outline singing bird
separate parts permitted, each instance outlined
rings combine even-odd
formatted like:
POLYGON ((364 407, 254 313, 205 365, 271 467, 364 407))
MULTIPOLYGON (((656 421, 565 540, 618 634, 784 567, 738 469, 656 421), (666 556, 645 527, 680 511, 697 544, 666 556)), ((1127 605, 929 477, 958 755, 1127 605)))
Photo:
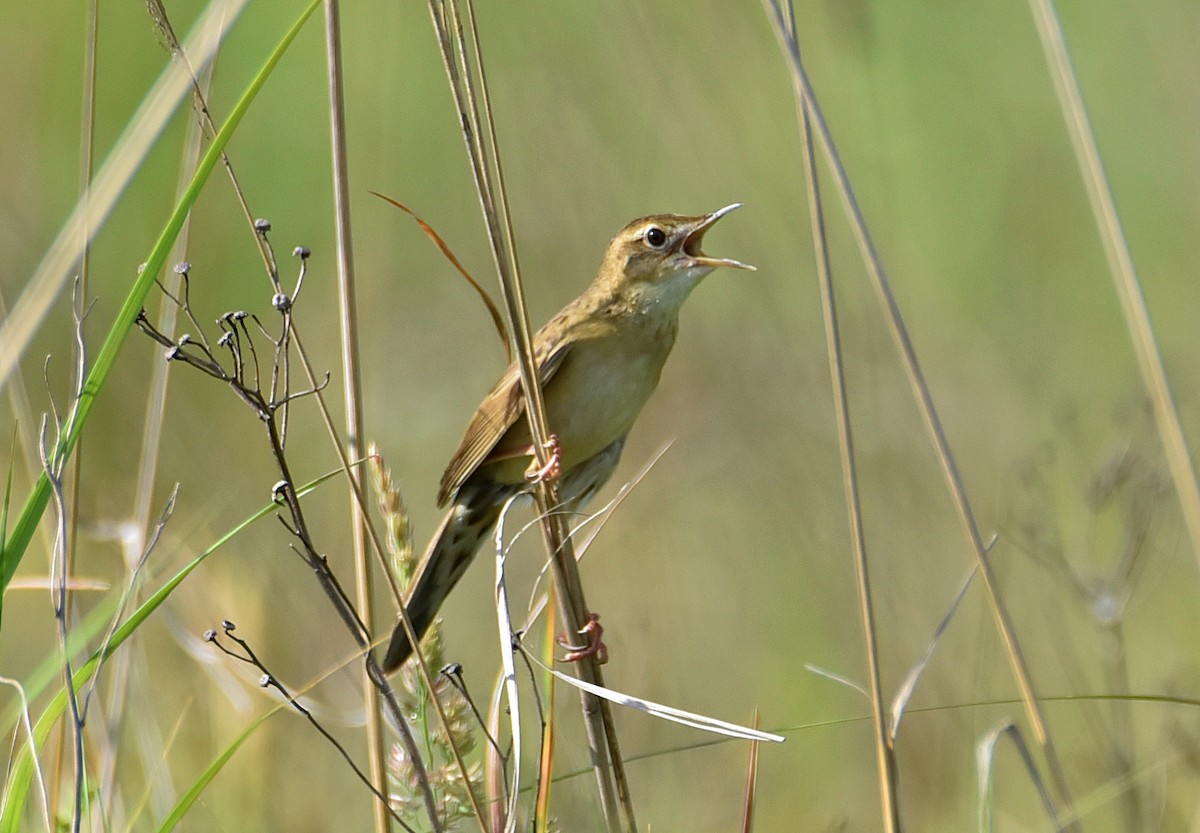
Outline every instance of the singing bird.
MULTIPOLYGON (((595 279, 587 289, 543 326, 532 342, 549 428, 554 434, 563 509, 577 511, 607 482, 617 465, 629 430, 656 387, 677 335, 680 308, 692 289, 716 267, 755 268, 735 260, 707 257, 700 248, 704 235, 719 219, 741 205, 734 204, 702 216, 664 214, 641 218, 625 226, 610 243, 595 279)), ((512 364, 481 402, 442 478, 437 500, 439 507, 450 506, 415 572, 405 605, 417 636, 423 635, 498 519, 506 501, 529 488, 535 459, 518 367, 512 364)), ((402 624, 395 625, 383 664, 385 672, 395 671, 413 652, 402 624)))

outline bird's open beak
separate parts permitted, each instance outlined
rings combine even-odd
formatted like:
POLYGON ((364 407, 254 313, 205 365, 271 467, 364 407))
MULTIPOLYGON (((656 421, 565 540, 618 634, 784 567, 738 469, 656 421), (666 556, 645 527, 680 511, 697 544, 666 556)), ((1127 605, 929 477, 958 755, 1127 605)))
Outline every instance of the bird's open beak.
POLYGON ((717 210, 699 219, 695 226, 684 239, 682 250, 695 264, 714 268, 722 266, 746 270, 755 271, 756 267, 733 259, 715 258, 705 255, 701 249, 701 244, 705 233, 718 220, 725 215, 740 207, 741 203, 735 203, 717 210))

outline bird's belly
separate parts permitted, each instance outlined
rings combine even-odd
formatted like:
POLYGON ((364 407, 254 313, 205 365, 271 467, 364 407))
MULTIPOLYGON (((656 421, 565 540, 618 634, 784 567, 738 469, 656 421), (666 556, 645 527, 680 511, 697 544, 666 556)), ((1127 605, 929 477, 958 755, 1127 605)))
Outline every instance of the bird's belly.
POLYGON ((563 456, 563 467, 567 469, 588 459, 628 433, 641 410, 657 385, 663 364, 653 356, 639 355, 615 366, 608 362, 588 360, 592 358, 584 355, 581 360, 561 369, 553 380, 552 395, 547 397, 547 416, 550 430, 558 436, 563 456))
MULTIPOLYGON (((601 345, 581 345, 575 348, 543 391, 549 428, 559 439, 562 469, 567 472, 597 454, 628 433, 641 410, 657 385, 670 344, 665 350, 644 350, 624 351, 619 357, 601 345)), ((490 476, 503 482, 519 482, 529 462, 528 456, 513 458, 512 454, 522 454, 531 446, 527 421, 521 418, 497 445, 499 460, 488 467, 490 476)))

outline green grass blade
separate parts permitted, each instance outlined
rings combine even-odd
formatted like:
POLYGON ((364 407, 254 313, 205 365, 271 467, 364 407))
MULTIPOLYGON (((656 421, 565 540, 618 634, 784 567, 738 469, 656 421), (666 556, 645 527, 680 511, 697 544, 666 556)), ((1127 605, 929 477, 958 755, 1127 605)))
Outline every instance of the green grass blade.
POLYGON ((289 704, 281 702, 255 720, 227 747, 216 757, 180 799, 159 828, 160 833, 166 833, 176 827, 210 783, 245 741, 269 718, 289 704))
MULTIPOLYGON (((9 509, 11 501, 13 467, 16 456, 16 430, 14 434, 10 455, 10 461, 7 473, 2 507, 0 505, 0 575, 5 574, 4 566, 7 560, 7 536, 9 509)), ((4 595, 0 591, 0 625, 2 625, 3 617, 3 601, 4 595)))
MULTIPOLYGON (((74 674, 74 684, 77 690, 94 676, 103 660, 111 656, 168 597, 196 567, 252 523, 275 512, 277 507, 273 503, 266 505, 234 527, 184 567, 134 611, 114 632, 107 644, 97 651, 74 674)), ((0 833, 19 833, 24 809, 33 775, 34 757, 29 745, 23 745, 17 753, 8 780, 3 806, 0 806, 0 833)), ((67 692, 63 688, 54 697, 39 717, 34 727, 34 741, 39 749, 55 725, 62 717, 67 705, 67 692)), ((298 495, 302 497, 332 478, 343 473, 338 468, 299 488, 298 495)))
POLYGON ((183 47, 189 61, 169 61, 144 96, 136 111, 128 119, 117 141, 78 200, 0 324, 0 386, 7 382, 77 266, 81 250, 97 238, 117 203, 143 165, 182 101, 192 94, 192 71, 200 72, 211 63, 222 44, 222 38, 250 0, 209 0, 207 7, 196 19, 183 47))
MULTIPOLYGON (((186 218, 221 154, 254 99, 304 25, 320 4, 320 0, 313 0, 286 33, 236 104, 202 160, 181 199, 168 221, 126 299, 99 352, 85 382, 82 394, 72 411, 54 453, 57 458, 66 458, 71 454, 94 403, 116 361, 118 353, 134 323, 155 278, 162 268, 186 218)), ((0 555, 0 595, 6 589, 46 508, 50 495, 49 481, 44 474, 39 479, 0 555)))

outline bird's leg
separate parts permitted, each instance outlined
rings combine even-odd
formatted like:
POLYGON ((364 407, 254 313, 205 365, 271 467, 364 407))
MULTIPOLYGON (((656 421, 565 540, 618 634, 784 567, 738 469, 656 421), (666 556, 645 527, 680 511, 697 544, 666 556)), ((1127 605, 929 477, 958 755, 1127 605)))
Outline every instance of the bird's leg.
POLYGON ((544 466, 539 467, 536 455, 531 454, 532 460, 525 473, 525 478, 528 482, 536 484, 541 482, 558 480, 561 475, 561 462, 562 456, 559 438, 554 434, 550 434, 545 447, 548 453, 548 459, 544 466))
POLYGON ((577 646, 567 643, 565 636, 560 636, 557 640, 558 644, 568 650, 567 655, 562 659, 566 662, 575 662, 593 655, 597 664, 606 664, 608 660, 608 653, 607 648, 602 638, 604 628, 599 624, 599 615, 595 613, 590 613, 586 624, 576 632, 580 635, 587 636, 587 643, 577 646))

